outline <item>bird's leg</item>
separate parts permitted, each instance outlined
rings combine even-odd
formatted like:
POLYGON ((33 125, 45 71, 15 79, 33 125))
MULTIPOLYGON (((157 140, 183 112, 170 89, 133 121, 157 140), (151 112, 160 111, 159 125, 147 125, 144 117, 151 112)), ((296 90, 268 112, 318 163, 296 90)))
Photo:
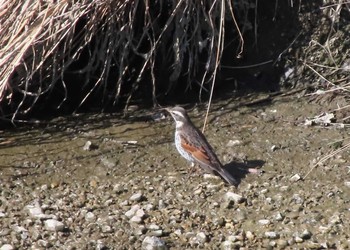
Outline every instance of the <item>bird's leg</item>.
POLYGON ((193 162, 191 162, 191 165, 189 173, 192 175, 193 174, 196 172, 195 163, 193 162))

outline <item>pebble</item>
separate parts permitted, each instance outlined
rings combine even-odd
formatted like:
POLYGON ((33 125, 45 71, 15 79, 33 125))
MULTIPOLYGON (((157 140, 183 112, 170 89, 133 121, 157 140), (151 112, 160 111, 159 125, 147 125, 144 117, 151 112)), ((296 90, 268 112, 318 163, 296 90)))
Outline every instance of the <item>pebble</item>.
POLYGON ((238 145, 242 144, 242 141, 240 140, 229 140, 226 146, 229 147, 237 146, 238 145))
POLYGON ((294 240, 295 240, 296 243, 302 243, 304 241, 301 237, 297 236, 296 236, 294 240))
POLYGON ((309 230, 305 229, 300 235, 301 238, 305 240, 310 239, 312 235, 312 234, 309 230))
POLYGON ((279 239, 276 241, 277 245, 281 248, 284 248, 288 246, 288 241, 284 239, 279 239))
POLYGON ((198 233, 197 233, 196 237, 198 241, 198 243, 203 244, 206 242, 207 242, 208 239, 205 233, 204 232, 200 232, 198 233))
POLYGON ((222 242, 220 246, 220 249, 223 250, 230 250, 237 249, 237 245, 234 242, 226 240, 227 241, 222 242))
POLYGON ((96 218, 94 214, 95 213, 89 212, 87 214, 86 212, 85 219, 86 221, 91 222, 95 221, 96 218))
POLYGON ((143 197, 142 193, 140 192, 134 194, 128 199, 131 201, 137 201, 138 202, 139 200, 140 202, 143 197))
POLYGON ((163 235, 163 230, 159 229, 160 230, 156 230, 150 231, 149 235, 154 236, 155 236, 159 237, 163 235))
POLYGON ((27 210, 29 216, 32 218, 36 219, 44 217, 44 214, 38 202, 34 202, 36 203, 25 206, 25 210, 27 210))
POLYGON ((254 240, 255 236, 251 231, 247 231, 246 234, 246 238, 249 240, 254 240))
POLYGON ((145 234, 147 231, 146 227, 143 225, 139 225, 139 226, 134 228, 133 233, 138 236, 145 234))
POLYGON ((224 197, 226 201, 233 201, 235 204, 242 203, 245 199, 240 195, 229 191, 229 192, 226 193, 224 197))
POLYGON ((277 221, 281 221, 285 218, 284 217, 280 212, 277 212, 274 216, 274 220, 277 221))
POLYGON ((83 147, 83 150, 86 151, 90 151, 98 148, 98 146, 94 144, 90 141, 86 141, 86 142, 83 147))
POLYGON ((292 182, 296 182, 300 180, 301 180, 301 176, 298 174, 296 174, 294 175, 290 178, 291 183, 292 182))
POLYGON ((56 231, 54 232, 63 231, 64 229, 64 224, 61 222, 53 219, 49 219, 44 222, 44 223, 46 230, 51 231, 56 231))
POLYGON ((127 212, 126 211, 124 215, 129 218, 133 217, 135 215, 136 211, 140 209, 140 206, 139 205, 136 205, 132 206, 127 212))
POLYGON ((262 219, 257 222, 261 225, 269 225, 270 224, 270 220, 266 219, 262 219))
POLYGON ((265 238, 266 237, 270 239, 277 239, 279 236, 276 232, 272 231, 267 231, 269 232, 265 232, 264 236, 265 234, 265 238))
POLYGON ((155 236, 146 236, 142 242, 141 249, 144 250, 163 250, 167 249, 166 245, 165 245, 164 241, 159 238, 155 236))
POLYGON ((137 216, 133 216, 130 220, 131 223, 134 223, 139 224, 143 221, 141 217, 137 216))
POLYGON ((10 244, 5 244, 1 246, 0 249, 1 250, 11 250, 16 249, 10 244))

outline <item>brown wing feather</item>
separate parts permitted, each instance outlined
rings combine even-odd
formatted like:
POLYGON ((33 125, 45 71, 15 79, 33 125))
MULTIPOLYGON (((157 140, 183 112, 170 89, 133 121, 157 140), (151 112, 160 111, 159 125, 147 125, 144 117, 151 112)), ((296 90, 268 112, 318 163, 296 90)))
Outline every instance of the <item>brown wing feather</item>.
POLYGON ((210 165, 211 165, 210 159, 205 150, 201 147, 199 148, 195 147, 189 143, 183 138, 181 138, 181 145, 187 152, 191 153, 194 158, 198 161, 205 164, 210 165))

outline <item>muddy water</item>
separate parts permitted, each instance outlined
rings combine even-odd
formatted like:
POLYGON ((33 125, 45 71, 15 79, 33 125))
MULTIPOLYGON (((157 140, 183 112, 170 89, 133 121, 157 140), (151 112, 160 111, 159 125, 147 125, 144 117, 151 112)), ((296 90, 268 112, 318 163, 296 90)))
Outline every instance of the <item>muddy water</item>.
MULTIPOLYGON (((247 106, 248 98, 218 102, 213 105, 208 126, 205 133, 221 160, 230 167, 246 166, 259 168, 263 174, 257 175, 253 174, 243 175, 237 189, 225 186, 220 179, 190 173, 188 164, 178 156, 173 143, 174 124, 170 117, 154 121, 152 111, 136 114, 127 120, 111 115, 82 115, 56 119, 39 128, 22 128, 17 131, 2 131, 0 145, 0 171, 2 192, 9 192, 17 185, 21 186, 15 191, 27 193, 44 186, 58 193, 61 187, 87 188, 92 195, 99 196, 98 187, 109 185, 103 192, 113 195, 115 209, 124 213, 127 209, 118 205, 138 190, 142 190, 146 198, 141 204, 153 201, 165 194, 170 194, 162 198, 175 209, 191 211, 206 218, 206 226, 195 226, 187 221, 177 221, 183 233, 178 233, 169 223, 169 215, 156 208, 142 224, 158 222, 166 233, 160 236, 168 247, 202 247, 213 248, 220 247, 235 231, 244 236, 236 241, 246 247, 289 247, 293 248, 344 247, 349 246, 350 224, 350 175, 349 150, 340 153, 316 167, 303 179, 309 171, 321 158, 335 150, 349 141, 349 128, 304 126, 306 118, 320 114, 326 108, 309 102, 306 98, 286 97, 275 99, 271 102, 247 106), (224 196, 229 190, 240 195, 246 200, 241 204, 225 205, 224 196), (194 244, 186 231, 197 233, 201 229, 207 237, 205 241, 194 244), (114 197, 113 185, 123 184, 123 193, 114 197), (224 218, 224 223, 220 227, 214 223, 219 218, 224 218), (254 236, 245 236, 248 231, 254 236), (203 206, 212 208, 208 212, 203 206)), ((122 245, 138 248, 149 231, 137 234, 132 230, 133 226, 120 228, 114 225, 113 232, 102 237, 107 247, 117 250, 121 245, 115 242, 115 235, 122 230, 125 237, 122 245)), ((203 107, 196 107, 188 113, 198 127, 202 125, 205 111, 203 107)), ((17 205, 22 208, 34 199, 31 195, 24 195, 17 205)), ((1 212, 14 213, 3 200, 1 212)), ((71 227, 71 233, 66 238, 74 237, 74 231, 71 227)), ((14 242, 14 246, 21 247, 23 243, 14 242)), ((128 225, 128 220, 121 216, 122 221, 128 225)), ((102 213, 107 209, 101 207, 98 211, 102 213)), ((80 246, 85 246, 83 235, 80 246)), ((251 100, 260 98, 252 95, 251 100)), ((2 243, 12 241, 8 239, 2 243)))

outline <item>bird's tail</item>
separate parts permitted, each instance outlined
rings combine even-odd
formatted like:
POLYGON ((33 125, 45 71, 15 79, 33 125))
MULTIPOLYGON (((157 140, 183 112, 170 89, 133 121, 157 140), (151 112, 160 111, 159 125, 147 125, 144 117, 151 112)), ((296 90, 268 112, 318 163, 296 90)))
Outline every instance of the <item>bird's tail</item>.
POLYGON ((239 183, 238 180, 233 177, 226 169, 222 168, 221 167, 219 172, 218 172, 221 177, 227 182, 231 185, 238 186, 239 183))

